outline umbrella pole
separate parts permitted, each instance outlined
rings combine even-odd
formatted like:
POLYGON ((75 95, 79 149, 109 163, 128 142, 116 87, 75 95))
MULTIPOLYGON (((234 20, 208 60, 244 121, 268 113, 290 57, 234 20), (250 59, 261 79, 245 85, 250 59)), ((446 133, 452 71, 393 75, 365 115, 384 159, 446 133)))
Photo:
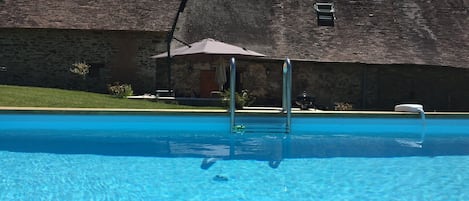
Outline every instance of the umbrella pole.
POLYGON ((171 90, 172 89, 171 76, 172 76, 171 69, 171 63, 170 48, 171 43, 170 40, 167 44, 168 55, 167 58, 167 63, 168 79, 167 77, 168 85, 168 90, 171 90))
POLYGON ((168 90, 172 90, 171 75, 171 56, 170 52, 172 39, 173 39, 176 26, 178 19, 180 15, 184 10, 185 7, 188 0, 181 0, 181 2, 177 13, 172 25, 172 27, 170 31, 167 36, 167 56, 168 74, 168 90))

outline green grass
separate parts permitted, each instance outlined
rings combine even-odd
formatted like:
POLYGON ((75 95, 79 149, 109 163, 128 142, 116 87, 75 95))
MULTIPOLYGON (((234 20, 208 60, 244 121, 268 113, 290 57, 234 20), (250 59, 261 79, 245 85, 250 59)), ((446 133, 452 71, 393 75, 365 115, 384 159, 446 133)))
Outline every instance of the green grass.
POLYGON ((135 100, 114 98, 110 95, 86 92, 57 89, 50 88, 30 87, 4 85, 0 85, 0 106, 9 107, 43 107, 78 108, 118 108, 141 109, 199 109, 204 108, 209 109, 215 107, 197 107, 163 103, 145 100, 135 100))

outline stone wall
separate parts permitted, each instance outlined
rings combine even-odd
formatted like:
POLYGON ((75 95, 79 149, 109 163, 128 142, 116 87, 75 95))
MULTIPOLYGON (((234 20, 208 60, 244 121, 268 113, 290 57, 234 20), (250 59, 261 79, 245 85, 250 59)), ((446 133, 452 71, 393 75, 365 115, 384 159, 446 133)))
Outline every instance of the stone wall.
MULTIPOLYGON (((0 36, 0 66, 6 67, 8 71, 0 71, 0 84, 24 85, 86 90, 106 93, 106 84, 118 81, 131 84, 137 93, 153 93, 156 88, 155 83, 166 85, 167 72, 164 59, 157 65, 149 56, 165 51, 164 33, 148 32, 67 30, 51 29, 2 29, 0 36), (81 60, 93 65, 103 64, 85 80, 69 72, 70 65, 81 60)), ((293 97, 305 91, 316 98, 316 104, 324 109, 332 109, 334 102, 345 102, 353 104, 355 109, 393 110, 394 105, 401 103, 423 103, 426 110, 436 110, 441 111, 450 110, 469 111, 469 84, 469 69, 419 65, 389 65, 331 62, 293 61, 293 97)), ((283 60, 253 60, 239 59, 237 63, 239 72, 238 89, 248 89, 257 99, 255 105, 280 106, 281 100, 282 76, 281 72, 283 60)), ((212 58, 192 59, 176 59, 172 69, 172 79, 174 88, 178 96, 197 97, 200 93, 200 70, 215 70, 220 61, 212 58)))
MULTIPOLYGON (((392 110, 396 104, 407 103, 422 103, 427 111, 469 111, 469 85, 466 84, 469 79, 469 69, 415 65, 376 65, 353 63, 333 63, 293 61, 293 73, 292 94, 293 98, 305 91, 311 96, 315 97, 316 104, 319 108, 332 110, 336 102, 352 103, 354 109, 363 110, 392 110)), ((282 98, 282 67, 283 61, 275 60, 237 60, 237 66, 239 79, 237 90, 248 89, 252 95, 258 97, 254 105, 261 106, 280 106, 282 98)), ((193 62, 189 63, 182 62, 175 64, 172 73, 176 92, 181 96, 196 96, 199 92, 199 76, 200 70, 215 69, 217 63, 207 61, 203 62, 193 62)))
POLYGON ((375 89, 368 92, 376 94, 374 101, 370 101, 364 106, 372 108, 380 108, 384 107, 392 109, 393 105, 406 102, 415 103, 420 103, 424 105, 426 111, 469 111, 469 86, 466 81, 469 80, 469 70, 456 68, 432 66, 402 65, 386 65, 381 67, 378 65, 373 65, 367 68, 374 71, 368 73, 367 85, 378 85, 375 89))
MULTIPOLYGON (((359 104, 361 103, 362 71, 362 66, 356 64, 328 63, 306 62, 298 62, 292 61, 293 68, 292 81, 292 97, 294 98, 306 91, 310 96, 314 97, 318 106, 324 109, 332 109, 334 102, 345 102, 354 104, 357 108, 361 108, 359 104)), ((257 99, 256 103, 269 106, 280 106, 282 98, 282 69, 283 61, 273 61, 254 64, 239 62, 239 69, 241 80, 240 88, 244 89, 248 89, 257 99)))
POLYGON ((164 34, 156 32, 103 31, 44 29, 2 29, 0 33, 0 65, 7 68, 7 72, 0 72, 0 84, 24 85, 50 87, 69 89, 79 89, 100 92, 106 92, 106 84, 118 81, 132 84, 135 91, 140 93, 153 92, 155 88, 155 62, 148 57, 157 53, 165 51, 164 34), (84 80, 68 71, 72 64, 82 61, 93 65, 91 74, 84 80))

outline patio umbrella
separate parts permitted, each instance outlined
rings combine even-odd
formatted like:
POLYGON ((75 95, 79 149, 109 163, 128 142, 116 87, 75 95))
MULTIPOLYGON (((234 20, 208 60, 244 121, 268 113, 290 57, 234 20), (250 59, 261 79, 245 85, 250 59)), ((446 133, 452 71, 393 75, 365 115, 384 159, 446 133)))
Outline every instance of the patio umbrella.
MULTIPOLYGON (((227 55, 231 56, 240 55, 244 56, 263 57, 267 55, 258 53, 254 51, 248 50, 248 49, 225 43, 216 40, 214 39, 208 38, 197 42, 178 48, 171 50, 171 57, 177 56, 192 55, 196 54, 217 55, 227 55)), ((162 58, 167 58, 167 52, 150 57, 155 59, 162 58)))
MULTIPOLYGON (((202 56, 213 56, 222 57, 231 56, 254 57, 265 57, 266 55, 240 47, 222 42, 209 38, 207 38, 200 41, 184 46, 174 49, 170 50, 171 57, 182 57, 184 56, 189 57, 193 55, 202 56)), ((216 69, 216 74, 215 81, 217 82, 219 90, 223 90, 223 85, 227 82, 226 73, 226 65, 228 64, 220 60, 220 64, 216 69)), ((167 58, 169 52, 167 52, 156 55, 150 57, 152 58, 157 59, 167 58)), ((169 70, 168 80, 170 80, 170 74, 171 70, 169 70)))

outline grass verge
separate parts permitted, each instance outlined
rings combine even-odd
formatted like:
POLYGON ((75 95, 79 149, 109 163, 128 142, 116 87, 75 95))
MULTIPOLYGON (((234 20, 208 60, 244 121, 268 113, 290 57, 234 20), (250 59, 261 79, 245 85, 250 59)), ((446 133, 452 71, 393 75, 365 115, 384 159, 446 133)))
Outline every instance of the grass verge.
POLYGON ((81 108, 118 108, 141 109, 221 109, 214 107, 200 107, 170 104, 145 100, 135 100, 115 98, 109 95, 79 91, 64 90, 60 89, 35 87, 30 87, 6 85, 0 85, 0 106, 9 107, 46 107, 81 108))

